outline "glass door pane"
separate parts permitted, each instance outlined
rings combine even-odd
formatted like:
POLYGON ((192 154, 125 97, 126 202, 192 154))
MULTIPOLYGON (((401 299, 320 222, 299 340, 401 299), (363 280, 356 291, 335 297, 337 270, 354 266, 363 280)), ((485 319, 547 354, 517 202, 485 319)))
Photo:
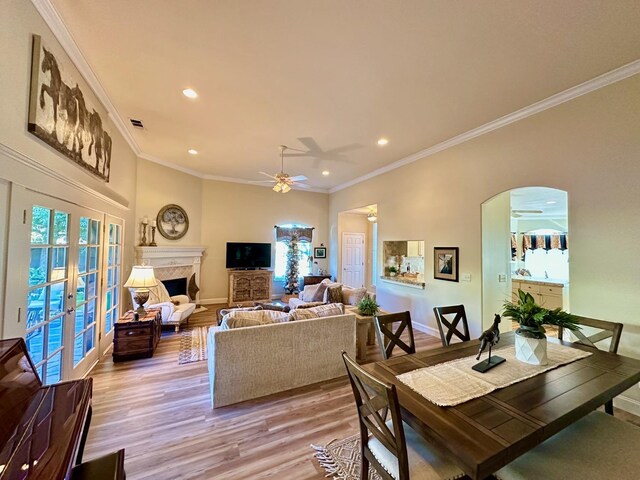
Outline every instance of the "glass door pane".
POLYGON ((69 282, 68 272, 69 246, 69 213, 33 204, 31 220, 29 278, 27 301, 27 319, 25 339, 29 353, 43 382, 47 384, 59 382, 65 373, 63 367, 65 316, 65 304, 69 282))
MULTIPOLYGON (((97 353, 92 355, 96 350, 97 331, 96 326, 100 293, 99 284, 101 277, 100 253, 101 229, 102 224, 100 219, 82 215, 79 219, 79 229, 77 239, 77 260, 75 276, 76 300, 73 335, 73 365, 74 371, 82 360, 90 356, 97 358, 97 353)), ((85 370, 91 365, 84 365, 85 370)))
POLYGON ((105 220, 106 224, 104 266, 103 270, 105 275, 103 321, 101 326, 100 347, 101 352, 105 351, 113 340, 113 326, 120 316, 122 288, 122 252, 123 230, 123 221, 114 217, 107 216, 105 220))

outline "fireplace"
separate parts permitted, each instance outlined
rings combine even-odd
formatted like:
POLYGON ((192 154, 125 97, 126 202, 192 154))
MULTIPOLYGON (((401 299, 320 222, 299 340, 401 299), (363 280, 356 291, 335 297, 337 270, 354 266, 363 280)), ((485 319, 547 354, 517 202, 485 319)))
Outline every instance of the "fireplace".
POLYGON ((185 277, 173 279, 161 280, 161 281, 167 290, 170 296, 181 295, 188 295, 187 288, 187 278, 185 277))
POLYGON ((200 271, 201 261, 205 248, 201 247, 159 246, 155 247, 136 247, 136 264, 153 266, 156 279, 164 284, 170 295, 187 295, 192 301, 197 303, 199 298, 200 271))

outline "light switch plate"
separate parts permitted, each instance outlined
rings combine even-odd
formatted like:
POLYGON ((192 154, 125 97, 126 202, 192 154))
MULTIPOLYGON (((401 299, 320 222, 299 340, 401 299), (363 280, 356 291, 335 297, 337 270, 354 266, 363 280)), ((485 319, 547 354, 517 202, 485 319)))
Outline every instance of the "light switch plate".
POLYGON ((507 278, 506 274, 500 274, 499 273, 498 278, 499 283, 506 283, 507 279, 507 278))
POLYGON ((465 282, 470 282, 471 280, 471 274, 469 273, 463 273, 461 277, 461 280, 465 282))

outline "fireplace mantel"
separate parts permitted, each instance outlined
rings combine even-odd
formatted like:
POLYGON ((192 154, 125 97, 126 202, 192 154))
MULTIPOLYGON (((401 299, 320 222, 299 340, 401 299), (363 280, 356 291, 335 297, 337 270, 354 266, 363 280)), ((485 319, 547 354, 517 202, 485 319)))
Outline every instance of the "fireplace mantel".
POLYGON ((135 247, 136 257, 136 264, 153 266, 155 271, 156 278, 160 280, 166 280, 185 277, 188 279, 195 274, 196 285, 200 285, 201 259, 206 248, 202 246, 164 246, 150 247, 146 246, 144 247, 135 247))

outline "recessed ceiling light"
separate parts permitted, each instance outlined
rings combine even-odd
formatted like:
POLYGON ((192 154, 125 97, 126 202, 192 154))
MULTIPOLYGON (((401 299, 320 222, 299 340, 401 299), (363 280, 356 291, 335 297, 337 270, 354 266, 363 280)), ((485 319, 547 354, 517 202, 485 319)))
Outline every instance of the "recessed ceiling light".
POLYGON ((388 139, 384 138, 380 138, 377 142, 378 145, 380 146, 384 146, 388 144, 389 143, 388 139))
POLYGON ((323 170, 325 171, 322 171, 322 175, 325 176, 327 176, 331 173, 327 170, 323 170))
POLYGON ((193 99, 198 97, 198 95, 196 91, 190 88, 186 88, 188 89, 184 89, 182 92, 186 97, 191 98, 193 99))
POLYGON ((551 205, 556 204, 557 202, 553 200, 549 200, 551 201, 547 201, 546 204, 551 205))
POLYGON ((188 153, 192 155, 197 155, 198 153, 198 151, 194 149, 190 149, 189 148, 188 153))

